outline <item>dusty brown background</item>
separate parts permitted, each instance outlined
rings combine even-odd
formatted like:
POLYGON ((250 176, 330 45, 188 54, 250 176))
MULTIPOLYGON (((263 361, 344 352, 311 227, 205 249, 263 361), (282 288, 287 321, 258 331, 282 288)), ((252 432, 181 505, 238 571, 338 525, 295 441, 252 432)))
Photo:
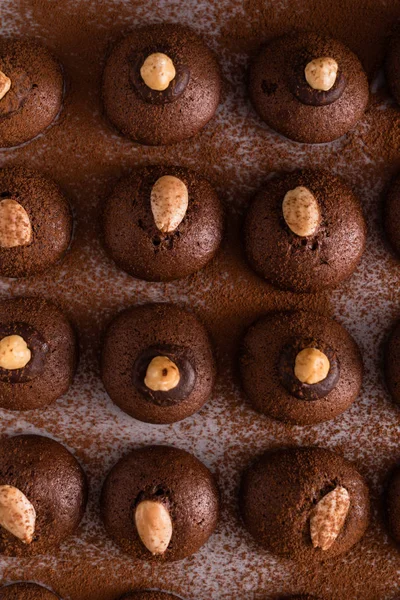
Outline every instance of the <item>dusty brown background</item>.
POLYGON ((26 164, 50 175, 63 187, 74 208, 77 226, 72 250, 63 264, 42 277, 19 282, 1 281, 1 297, 40 293, 62 305, 81 332, 82 358, 76 380, 68 395, 47 410, 23 414, 1 412, 0 433, 43 432, 63 442, 77 454, 88 474, 91 486, 90 506, 78 533, 51 556, 22 560, 0 558, 0 574, 3 582, 24 578, 43 582, 68 600, 111 600, 133 586, 157 587, 174 591, 189 600, 265 599, 296 592, 310 592, 328 599, 389 600, 396 597, 400 584, 400 552, 388 539, 381 517, 380 500, 386 473, 398 459, 400 412, 390 402, 381 380, 381 343, 394 320, 400 315, 399 291, 400 267, 385 244, 380 225, 381 206, 385 190, 400 161, 400 111, 387 92, 381 68, 389 35, 400 16, 398 0, 290 0, 286 1, 192 0, 131 0, 0 0, 0 24, 4 35, 31 35, 44 41, 62 59, 68 83, 65 110, 58 122, 46 135, 21 148, 0 152, 1 165, 26 164), (242 528, 235 504, 240 471, 255 454, 268 447, 287 443, 316 444, 336 449, 357 462, 372 487, 374 517, 365 538, 346 556, 315 569, 276 559, 258 548, 242 528), (272 172, 302 167, 324 167, 343 176, 361 196, 369 226, 368 249, 355 276, 334 293, 309 298, 274 291, 250 273, 244 261, 239 241, 242 212, 256 189, 272 172), (104 56, 110 43, 137 24, 164 20, 183 22, 195 28, 219 55, 224 75, 224 95, 215 120, 194 139, 169 148, 143 148, 135 145, 114 133, 103 119, 98 87, 104 56), (305 306, 315 311, 332 312, 350 329, 363 349, 367 372, 362 394, 350 410, 330 423, 304 428, 286 426, 255 414, 246 404, 238 385, 235 360, 239 337, 253 318, 269 309, 305 306), (228 209, 228 231, 219 257, 200 274, 171 284, 148 284, 136 281, 116 269, 101 248, 98 220, 101 202, 119 176, 133 166, 155 162, 174 163, 197 169, 213 181, 228 209), (119 411, 107 397, 98 376, 98 353, 101 330, 109 318, 122 307, 143 301, 172 300, 193 307, 207 323, 215 341, 220 373, 214 396, 198 415, 172 426, 152 426, 138 423, 119 411), (164 441, 191 450, 217 474, 222 491, 223 513, 218 531, 198 554, 177 564, 153 567, 124 556, 105 536, 98 514, 98 492, 109 467, 131 446, 164 441), (360 57, 370 77, 372 94, 369 110, 355 130, 335 143, 314 147, 298 145, 278 136, 260 122, 247 100, 244 83, 248 59, 263 40, 296 27, 311 28, 331 34, 348 44, 360 57))

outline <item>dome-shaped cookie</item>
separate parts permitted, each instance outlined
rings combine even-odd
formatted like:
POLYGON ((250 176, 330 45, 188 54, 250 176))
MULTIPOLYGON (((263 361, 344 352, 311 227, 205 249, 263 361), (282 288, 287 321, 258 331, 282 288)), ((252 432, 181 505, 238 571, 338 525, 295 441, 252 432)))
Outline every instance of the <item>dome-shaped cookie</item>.
POLYGON ((369 521, 369 493, 367 485, 352 463, 335 453, 324 449, 303 447, 268 451, 259 457, 245 472, 242 478, 240 493, 240 508, 245 526, 258 543, 274 554, 304 562, 323 561, 346 552, 362 538, 369 521))
POLYGON ((366 239, 366 226, 359 200, 348 185, 341 178, 324 171, 295 171, 270 180, 263 187, 256 195, 247 212, 244 231, 245 252, 249 263, 256 272, 277 287, 298 292, 311 292, 336 286, 351 275, 357 266, 364 251, 366 239))
POLYGON ((69 322, 61 310, 46 300, 39 298, 17 298, 0 301, 0 407, 9 410, 27 410, 41 408, 50 404, 63 395, 68 389, 72 382, 76 368, 78 356, 76 336, 69 322))
POLYGON ((358 395, 362 384, 363 366, 359 348, 348 332, 337 322, 325 316, 303 311, 273 313, 259 319, 248 329, 241 345, 240 362, 241 377, 244 390, 253 407, 258 411, 276 419, 301 425, 309 425, 332 419, 348 408, 358 395))
POLYGON ((21 435, 0 440, 0 554, 22 557, 48 553, 62 543, 75 532, 84 514, 87 498, 87 486, 85 473, 74 456, 63 446, 50 438, 34 435, 21 435))
POLYGON ((48 589, 42 586, 28 582, 18 582, 20 583, 11 584, 0 588, 0 600, 57 600, 59 597, 48 589))
POLYGON ((223 230, 223 210, 216 192, 208 181, 196 173, 181 167, 153 166, 136 170, 130 175, 119 182, 105 204, 103 218, 104 242, 110 255, 119 267, 135 277, 149 281, 168 281, 184 277, 201 269, 215 256, 221 242, 223 230))
POLYGON ((151 590, 146 591, 135 591, 129 592, 123 595, 119 600, 179 600, 179 597, 171 593, 167 592, 151 590))
POLYGON ((112 321, 106 332, 102 354, 102 380, 112 400, 123 410, 135 418, 149 423, 172 423, 186 418, 201 408, 210 397, 215 379, 215 365, 208 334, 203 325, 195 316, 184 309, 171 304, 162 303, 137 306, 122 312, 112 321))
POLYGON ((16 146, 28 141, 45 131, 54 122, 62 108, 64 89, 64 85, 62 69, 58 61, 49 50, 36 41, 32 40, 19 40, 12 38, 0 38, 0 148, 16 146))
POLYGON ((102 93, 106 115, 113 125, 124 135, 139 143, 150 145, 164 145, 174 143, 193 136, 208 123, 215 113, 219 102, 221 85, 219 68, 214 55, 197 35, 189 28, 176 24, 164 23, 142 27, 125 37, 114 47, 108 57, 104 71, 102 93))
POLYGON ((249 93, 253 104, 260 117, 273 129, 295 141, 314 144, 332 141, 348 132, 362 118, 368 102, 369 92, 367 77, 359 60, 352 51, 339 41, 310 32, 297 32, 274 39, 263 46, 251 65, 249 81, 249 93))
POLYGON ((38 172, 24 167, 13 167, 0 169, 0 276, 17 278, 35 275, 48 269, 62 258, 69 246, 72 234, 73 222, 71 210, 68 202, 55 183, 38 172))
POLYGON ((394 540, 400 545, 400 467, 396 466, 392 471, 386 488, 385 500, 386 508, 386 518, 389 531, 394 540))
POLYGON ((216 528, 219 515, 219 493, 214 477, 204 464, 187 451, 167 446, 149 446, 134 450, 121 459, 111 470, 104 483, 101 499, 101 513, 107 532, 125 552, 145 561, 153 560, 164 562, 180 560, 196 552, 205 543, 216 528))

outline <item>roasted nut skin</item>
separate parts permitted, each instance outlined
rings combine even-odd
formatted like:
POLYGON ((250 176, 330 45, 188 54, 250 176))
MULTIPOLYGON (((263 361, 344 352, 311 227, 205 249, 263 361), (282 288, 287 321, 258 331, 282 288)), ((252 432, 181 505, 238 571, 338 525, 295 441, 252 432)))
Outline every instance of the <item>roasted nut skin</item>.
POLYGON ((342 95, 347 85, 347 81, 345 75, 340 69, 340 63, 336 79, 334 84, 330 90, 324 91, 313 89, 308 83, 304 75, 306 66, 316 57, 312 55, 305 49, 300 53, 298 62, 288 67, 287 76, 287 80, 288 86, 292 94, 303 104, 315 106, 325 106, 331 104, 339 99, 342 95))
POLYGON ((323 342, 311 339, 306 340, 293 340, 293 343, 287 345, 283 348, 279 359, 278 370, 281 383, 289 393, 299 399, 312 401, 326 396, 335 388, 339 380, 340 374, 340 367, 339 360, 334 350, 326 346, 323 342), (296 358, 299 352, 306 348, 316 348, 326 355, 330 363, 330 369, 326 378, 321 382, 314 384, 309 384, 303 383, 294 375, 294 367, 296 358))
POLYGON ((195 385, 196 375, 194 368, 190 360, 190 354, 187 348, 171 345, 155 345, 148 348, 141 353, 135 362, 133 369, 133 382, 136 388, 141 392, 145 399, 159 406, 170 406, 175 405, 187 398, 195 385), (151 360, 158 356, 166 356, 178 367, 180 376, 179 382, 177 386, 168 391, 154 391, 148 388, 144 382, 146 375, 147 369, 151 360))
POLYGON ((190 71, 188 67, 182 64, 178 57, 175 54, 172 48, 161 44, 159 46, 145 49, 137 54, 133 54, 130 59, 131 66, 130 73, 130 80, 135 90, 144 101, 151 104, 166 104, 171 103, 178 99, 184 92, 189 82, 190 76, 190 71), (169 85, 165 90, 161 91, 154 90, 147 86, 142 77, 140 71, 143 64, 148 56, 155 53, 161 53, 167 55, 173 62, 176 72, 175 78, 171 81, 169 85))
POLYGON ((31 352, 31 359, 24 368, 8 370, 0 367, 0 380, 6 383, 21 383, 28 382, 39 376, 44 370, 46 359, 49 349, 49 345, 38 331, 28 324, 21 322, 18 322, 5 325, 0 325, 0 340, 8 336, 14 335, 18 335, 24 339, 31 352))

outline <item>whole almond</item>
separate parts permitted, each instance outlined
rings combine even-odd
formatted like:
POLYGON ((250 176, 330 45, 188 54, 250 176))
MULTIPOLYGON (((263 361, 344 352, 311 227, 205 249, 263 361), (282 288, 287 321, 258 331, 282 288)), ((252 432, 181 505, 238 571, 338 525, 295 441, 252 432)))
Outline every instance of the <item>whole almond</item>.
POLYGON ((325 551, 331 547, 337 538, 344 525, 350 506, 350 495, 346 488, 338 485, 336 488, 324 496, 317 504, 312 511, 310 517, 310 532, 312 543, 315 548, 320 548, 325 551))
POLYGON ((186 214, 188 206, 188 189, 184 182, 177 177, 166 175, 158 179, 151 190, 151 208, 156 226, 161 232, 166 233, 172 232, 180 225, 186 214))
POLYGON ((318 203, 315 197, 309 189, 303 186, 299 186, 285 193, 282 205, 282 210, 285 221, 291 231, 300 237, 307 237, 315 233, 320 222, 320 211, 318 203))
POLYGON ((5 199, 0 202, 0 247, 7 248, 29 245, 32 240, 32 226, 28 214, 22 205, 14 199, 5 199))
POLYGON ((28 499, 18 488, 8 485, 2 485, 0 488, 0 527, 2 527, 26 544, 31 544, 35 530, 36 514, 34 507, 28 499))
POLYGON ((165 505, 158 501, 144 500, 137 505, 135 512, 135 523, 140 538, 145 547, 154 555, 159 555, 164 554, 170 542, 172 535, 172 521, 169 513, 165 505))

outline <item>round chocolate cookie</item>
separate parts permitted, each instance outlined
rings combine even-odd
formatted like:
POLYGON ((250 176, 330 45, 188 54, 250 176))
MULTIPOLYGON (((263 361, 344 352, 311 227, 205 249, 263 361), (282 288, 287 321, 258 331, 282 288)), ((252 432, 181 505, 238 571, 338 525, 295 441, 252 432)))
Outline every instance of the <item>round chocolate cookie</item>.
POLYGON ((400 35, 394 35, 390 42, 385 64, 386 77, 390 90, 398 104, 400 104, 400 35))
POLYGON ((362 118, 368 102, 369 94, 368 80, 359 60, 348 48, 339 41, 310 32, 297 32, 274 39, 262 48, 250 67, 249 91, 252 102, 260 117, 272 128, 287 137, 295 141, 314 144, 332 141, 342 136, 348 131, 362 118))
POLYGON ((384 212, 384 226, 389 241, 397 256, 400 257, 400 174, 392 183, 386 200, 384 212))
POLYGON ((29 410, 47 406, 65 393, 71 385, 76 368, 78 351, 75 333, 62 311, 52 304, 40 298, 17 298, 0 301, 0 408, 11 410, 29 410))
POLYGON ((58 596, 46 588, 33 583, 22 582, 18 583, 12 584, 0 588, 0 600, 57 600, 58 596))
POLYGON ((394 540, 400 545, 400 466, 397 466, 392 472, 390 476, 386 491, 386 515, 388 528, 394 540))
POLYGON ((216 528, 219 515, 219 491, 213 476, 207 468, 194 456, 183 450, 166 446, 149 446, 134 450, 119 461, 108 474, 103 487, 101 499, 101 513, 107 532, 124 551, 142 560, 173 561, 180 560, 196 552, 205 543, 216 528))
POLYGON ((12 438, 3 438, 0 443, 0 554, 22 557, 48 553, 51 549, 59 546, 76 530, 84 514, 87 498, 87 486, 85 473, 74 456, 61 444, 49 438, 36 435, 20 435, 12 438))
POLYGON ((400 362, 399 364, 400 356, 400 321, 398 321, 391 332, 385 350, 385 377, 387 386, 393 400, 400 405, 400 362))
POLYGON ((102 380, 112 400, 123 410, 135 418, 145 422, 164 424, 179 421, 198 411, 210 397, 215 379, 215 364, 208 334, 202 323, 192 314, 177 306, 165 303, 143 305, 131 308, 120 313, 111 323, 106 333, 102 354, 102 380))
POLYGON ((303 311, 277 312, 263 317, 253 324, 247 332, 241 345, 240 366, 241 377, 244 390, 254 409, 273 418, 300 425, 309 425, 332 419, 348 408, 358 395, 362 384, 363 368, 361 355, 357 344, 347 331, 337 322, 325 316, 303 311))
POLYGON ((168 281, 184 277, 204 267, 215 255, 221 242, 223 230, 223 209, 215 191, 209 182, 192 171, 179 167, 153 166, 140 169, 120 181, 106 203, 103 217, 104 239, 107 250, 117 265, 135 277, 149 281, 168 281))
POLYGON ((166 592, 151 590, 147 591, 133 591, 125 594, 118 600, 177 600, 179 597, 173 594, 166 592))
POLYGON ((369 492, 365 481, 352 464, 336 453, 320 448, 303 447, 268 451, 256 460, 243 475, 240 492, 240 509, 246 527, 257 542, 274 554, 305 562, 325 560, 348 551, 363 536, 369 521, 369 492))
POLYGON ((244 230, 246 255, 251 266, 260 275, 279 288, 300 292, 314 292, 323 288, 334 287, 353 273, 363 253, 366 239, 366 227, 360 202, 351 189, 342 179, 325 171, 295 171, 270 180, 257 194, 247 213, 244 230))
POLYGON ((21 167, 0 169, 0 276, 7 277, 22 277, 35 275, 44 271, 60 260, 68 248, 72 234, 72 214, 68 203, 58 187, 54 182, 35 171, 21 167))
POLYGON ((0 42, 0 147, 12 147, 28 141, 40 134, 53 123, 61 110, 63 101, 64 85, 62 69, 58 61, 45 47, 33 40, 19 40, 11 38, 2 38, 0 42))
POLYGON ((115 46, 109 56, 104 71, 102 92, 105 111, 112 124, 123 134, 140 143, 150 145, 164 145, 178 142, 194 135, 207 124, 214 114, 219 103, 221 86, 219 66, 213 53, 191 29, 177 24, 164 23, 142 27, 124 38, 115 46))

